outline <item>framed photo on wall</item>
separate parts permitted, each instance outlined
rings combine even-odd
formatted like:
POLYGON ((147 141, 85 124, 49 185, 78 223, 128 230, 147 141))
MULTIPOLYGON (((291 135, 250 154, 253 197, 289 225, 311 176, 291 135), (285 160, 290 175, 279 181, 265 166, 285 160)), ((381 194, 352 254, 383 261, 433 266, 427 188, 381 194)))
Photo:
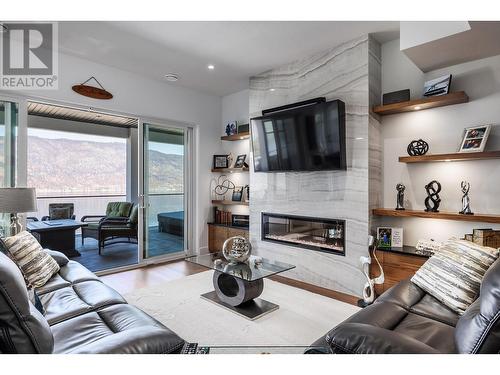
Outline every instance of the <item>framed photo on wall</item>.
POLYGON ((471 127, 464 129, 464 134, 460 148, 458 152, 480 152, 484 151, 485 146, 491 129, 491 125, 483 125, 481 126, 471 127))

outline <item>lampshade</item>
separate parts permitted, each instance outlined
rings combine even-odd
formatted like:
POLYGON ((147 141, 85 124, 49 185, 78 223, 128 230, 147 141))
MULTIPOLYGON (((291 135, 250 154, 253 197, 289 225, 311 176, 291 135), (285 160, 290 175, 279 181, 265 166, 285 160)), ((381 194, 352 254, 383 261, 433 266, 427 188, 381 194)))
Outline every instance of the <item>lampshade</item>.
POLYGON ((36 192, 34 188, 0 188, 0 213, 21 213, 32 212, 37 211, 36 192))

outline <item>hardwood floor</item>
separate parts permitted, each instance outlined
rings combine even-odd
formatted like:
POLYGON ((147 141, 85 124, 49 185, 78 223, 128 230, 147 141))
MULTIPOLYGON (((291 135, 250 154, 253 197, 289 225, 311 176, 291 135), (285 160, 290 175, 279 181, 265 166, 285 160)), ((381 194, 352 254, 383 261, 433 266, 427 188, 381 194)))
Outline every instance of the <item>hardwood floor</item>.
MULTIPOLYGON (((131 270, 109 275, 101 276, 103 281, 122 294, 125 294, 139 288, 149 287, 180 278, 201 272, 206 271, 207 268, 182 260, 158 265, 154 265, 142 268, 131 270)), ((353 296, 323 288, 287 278, 282 276, 277 275, 270 278, 273 280, 288 285, 299 288, 334 299, 354 305, 357 304, 358 297, 353 296)))
POLYGON ((101 276, 102 280, 120 293, 125 294, 136 289, 154 286, 163 283, 208 270, 206 268, 183 260, 158 265, 154 265, 108 275, 101 276))

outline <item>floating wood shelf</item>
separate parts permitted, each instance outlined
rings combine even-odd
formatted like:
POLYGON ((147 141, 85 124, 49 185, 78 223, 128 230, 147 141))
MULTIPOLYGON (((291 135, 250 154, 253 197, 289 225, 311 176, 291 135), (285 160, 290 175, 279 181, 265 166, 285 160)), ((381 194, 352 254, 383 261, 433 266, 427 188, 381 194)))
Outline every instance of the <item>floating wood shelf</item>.
POLYGON ((212 204, 219 205, 239 205, 248 206, 249 204, 249 202, 239 201, 221 200, 212 200, 212 204))
POLYGON ((399 210, 383 208, 377 208, 372 211, 374 215, 382 216, 399 217, 413 217, 426 218, 450 220, 463 221, 477 222, 500 223, 500 215, 477 214, 471 215, 466 215, 457 213, 449 212, 429 212, 417 210, 399 210))
POLYGON ((247 168, 220 168, 216 169, 212 168, 211 172, 229 173, 236 173, 247 172, 250 170, 247 168))
POLYGON ((242 132, 240 133, 228 136, 221 136, 221 140, 226 141, 237 141, 242 140, 249 139, 250 135, 250 132, 242 132))
POLYGON ((399 162, 408 163, 436 162, 443 161, 463 161, 474 160, 493 159, 500 158, 500 151, 488 151, 486 152, 480 152, 460 153, 438 154, 429 154, 421 156, 405 156, 399 157, 399 162))
POLYGON ((411 112, 421 110, 468 102, 469 98, 463 90, 459 92, 456 92, 445 95, 429 97, 421 99, 413 100, 397 103, 378 106, 373 107, 373 112, 382 115, 387 115, 407 112, 411 112))

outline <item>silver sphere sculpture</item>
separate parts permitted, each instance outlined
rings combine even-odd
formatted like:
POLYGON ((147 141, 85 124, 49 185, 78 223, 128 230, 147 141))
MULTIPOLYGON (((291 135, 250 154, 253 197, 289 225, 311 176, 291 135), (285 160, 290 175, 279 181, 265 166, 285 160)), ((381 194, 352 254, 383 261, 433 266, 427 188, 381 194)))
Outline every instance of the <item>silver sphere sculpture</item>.
POLYGON ((245 237, 239 236, 235 236, 229 238, 224 242, 222 250, 223 256, 231 263, 242 263, 246 262, 249 258, 251 254, 252 247, 249 241, 245 237))

